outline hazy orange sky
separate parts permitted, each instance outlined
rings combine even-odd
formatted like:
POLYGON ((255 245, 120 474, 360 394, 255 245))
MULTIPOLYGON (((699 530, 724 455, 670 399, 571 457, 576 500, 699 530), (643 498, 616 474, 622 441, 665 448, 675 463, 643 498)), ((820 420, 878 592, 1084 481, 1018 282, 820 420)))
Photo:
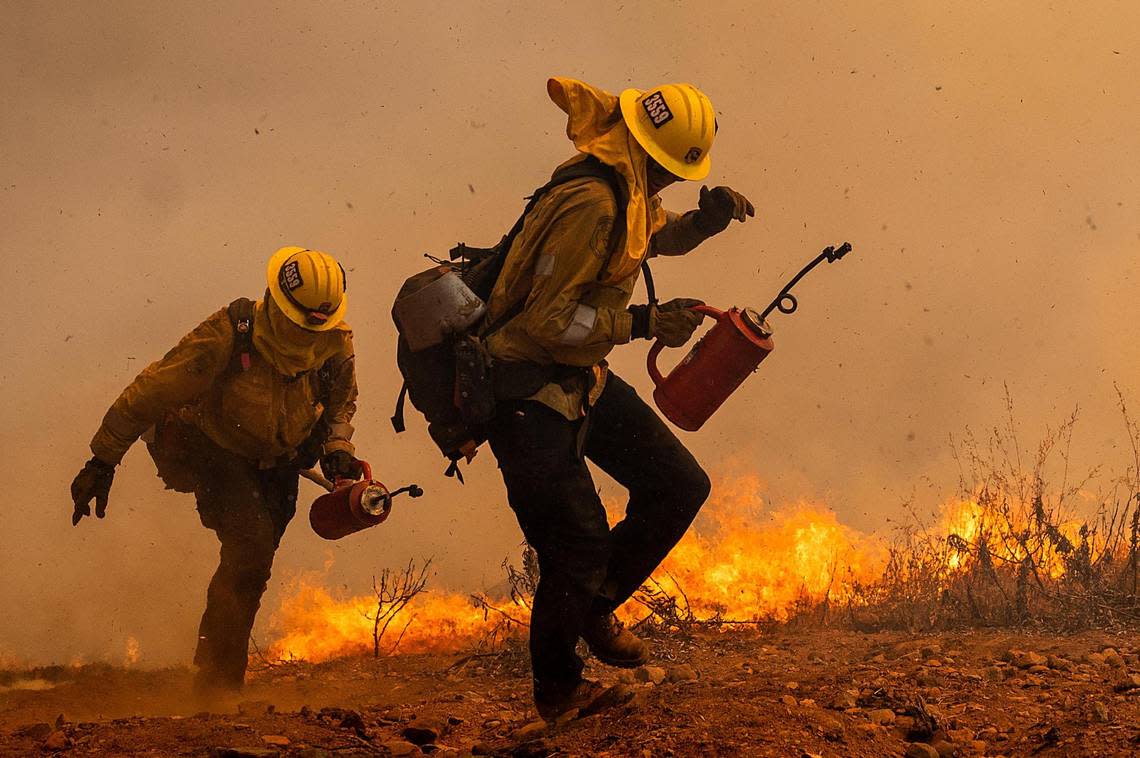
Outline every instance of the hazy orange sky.
MULTIPOLYGON (((512 223, 526 195, 571 153, 562 114, 545 96, 548 75, 573 76, 612 90, 687 80, 705 89, 717 107, 720 129, 709 183, 733 185, 754 200, 758 215, 682 259, 663 260, 653 268, 661 295, 699 297, 717 306, 764 305, 791 274, 826 245, 850 239, 856 252, 801 283, 797 315, 773 318, 777 350, 705 428, 683 438, 714 473, 728 459, 760 473, 775 504, 806 498, 826 503, 858 529, 885 528, 907 495, 932 508, 957 485, 947 435, 997 422, 1008 382, 1027 442, 1080 404, 1075 463, 1123 466, 1125 439, 1111 383, 1118 382, 1140 414, 1138 259, 1140 191, 1140 6, 1133 2, 780 2, 385 3, 0 2, 0 246, 4 275, 0 490, 6 522, 0 536, 0 655, 41 661, 120 655, 127 635, 138 638, 146 663, 187 662, 216 553, 216 538, 198 524, 191 497, 163 492, 141 444, 117 474, 108 520, 71 529, 67 489, 104 411, 132 376, 202 319, 237 296, 261 296, 266 258, 279 246, 297 244, 332 251, 349 268, 350 321, 355 329, 361 396, 357 445, 387 483, 419 482, 429 492, 378 529, 332 544, 315 537, 301 512, 283 541, 265 608, 272 608, 282 577, 332 561, 329 585, 363 592, 374 570, 434 554, 438 585, 469 590, 500 581, 499 564, 521 541, 489 450, 479 457, 464 488, 440 476, 443 463, 414 415, 404 436, 392 436, 388 419, 399 384, 389 307, 401 281, 460 240, 489 245, 512 223)), ((648 396, 644 342, 616 349, 612 365, 648 396)), ((698 185, 667 189, 667 207, 692 208, 698 185)))

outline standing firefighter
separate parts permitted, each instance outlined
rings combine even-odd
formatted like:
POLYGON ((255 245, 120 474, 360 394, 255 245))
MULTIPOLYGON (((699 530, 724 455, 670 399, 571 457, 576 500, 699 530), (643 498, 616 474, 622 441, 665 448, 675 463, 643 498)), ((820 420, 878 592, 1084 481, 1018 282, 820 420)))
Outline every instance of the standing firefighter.
POLYGON ((608 370, 605 358, 613 347, 641 337, 677 347, 688 341, 704 316, 689 309, 698 300, 676 299, 660 304, 628 305, 642 265, 648 256, 684 255, 706 239, 755 212, 748 199, 726 187, 700 190, 699 209, 680 215, 664 211, 656 194, 675 181, 704 179, 717 124, 710 99, 690 84, 672 84, 646 91, 626 90, 619 98, 572 79, 550 79, 549 96, 569 116, 567 132, 580 154, 558 168, 563 172, 584 161, 596 166, 595 174, 555 184, 534 206, 511 246, 489 303, 484 338, 493 358, 498 405, 486 433, 505 480, 509 500, 529 544, 537 551, 541 576, 534 600, 530 640, 536 706, 548 720, 596 700, 602 689, 581 677, 583 664, 574 649, 582 637, 599 661, 631 668, 648 660, 648 646, 620 624, 613 612, 643 583, 686 531, 709 493, 709 479, 692 455, 628 384, 608 370), (630 491, 625 518, 611 529, 587 465, 587 458, 630 491))
POLYGON ((344 269, 328 253, 288 246, 278 251, 268 263, 266 296, 259 302, 241 299, 211 315, 162 358, 142 371, 111 406, 90 445, 93 455, 70 485, 74 504, 73 525, 91 513, 90 500, 96 500, 95 516, 104 517, 116 465, 136 439, 143 435, 166 488, 195 494, 201 522, 216 533, 221 543, 220 564, 210 583, 194 661, 200 669, 194 684, 200 693, 241 689, 246 669, 249 635, 270 575, 275 550, 296 508, 299 471, 319 463, 327 479, 357 478, 360 474, 350 437, 357 393, 351 330, 343 320, 347 302, 344 269))

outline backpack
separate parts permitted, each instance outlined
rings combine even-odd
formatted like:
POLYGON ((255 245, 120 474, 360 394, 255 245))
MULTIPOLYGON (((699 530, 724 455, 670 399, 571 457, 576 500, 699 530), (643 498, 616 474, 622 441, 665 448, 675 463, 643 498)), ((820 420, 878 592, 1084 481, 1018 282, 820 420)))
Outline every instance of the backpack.
MULTIPOLYGON (((458 463, 466 454, 459 449, 472 443, 477 446, 487 439, 482 426, 493 412, 495 382, 491 377, 492 362, 481 343, 524 310, 524 298, 492 323, 486 324, 484 318, 440 343, 422 350, 411 351, 398 318, 393 314, 399 336, 397 348, 397 363, 404 380, 391 421, 397 434, 405 431, 404 404, 406 397, 427 420, 429 435, 450 463, 444 475, 464 481, 458 463)), ((534 191, 516 222, 497 244, 489 248, 473 248, 461 242, 449 252, 450 262, 427 256, 438 264, 407 279, 397 295, 397 300, 416 292, 448 272, 457 272, 464 283, 485 303, 489 301, 514 240, 521 231, 528 215, 547 192, 560 185, 580 178, 591 177, 606 182, 618 203, 613 229, 620 230, 625 228, 626 189, 616 170, 587 155, 585 159, 556 171, 549 182, 534 191)), ((610 256, 624 234, 613 233, 610 238, 610 256)), ((568 368, 553 366, 548 380, 558 380, 557 370, 568 368)), ((643 264, 653 298, 647 264, 643 264)))

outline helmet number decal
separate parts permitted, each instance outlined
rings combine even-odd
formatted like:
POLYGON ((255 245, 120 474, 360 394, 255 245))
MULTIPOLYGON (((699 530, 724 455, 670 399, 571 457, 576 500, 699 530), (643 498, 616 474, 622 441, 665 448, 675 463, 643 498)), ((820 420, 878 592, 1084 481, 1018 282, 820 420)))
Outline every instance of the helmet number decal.
POLYGON ((299 267, 297 261, 290 261, 281 268, 279 275, 279 284, 284 291, 292 291, 304 285, 299 271, 299 267))
POLYGON ((659 128, 673 119, 673 115, 660 91, 648 95, 642 101, 642 105, 655 128, 659 128))

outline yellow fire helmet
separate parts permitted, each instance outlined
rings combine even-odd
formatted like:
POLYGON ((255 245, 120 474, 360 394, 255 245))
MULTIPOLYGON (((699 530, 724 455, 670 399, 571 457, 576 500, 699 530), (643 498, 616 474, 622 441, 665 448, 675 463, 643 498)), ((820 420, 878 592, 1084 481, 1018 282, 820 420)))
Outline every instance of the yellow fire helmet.
POLYGON ((711 165, 709 154, 717 129, 714 107, 707 96, 691 84, 677 83, 664 85, 644 91, 629 88, 620 94, 620 108, 627 127, 644 150, 665 169, 686 180, 702 180, 708 175, 711 165))
POLYGON ((267 284, 272 299, 290 321, 310 331, 325 331, 336 327, 343 319, 347 304, 345 271, 336 259, 324 252, 298 247, 285 247, 278 250, 270 259, 267 266, 267 284))

